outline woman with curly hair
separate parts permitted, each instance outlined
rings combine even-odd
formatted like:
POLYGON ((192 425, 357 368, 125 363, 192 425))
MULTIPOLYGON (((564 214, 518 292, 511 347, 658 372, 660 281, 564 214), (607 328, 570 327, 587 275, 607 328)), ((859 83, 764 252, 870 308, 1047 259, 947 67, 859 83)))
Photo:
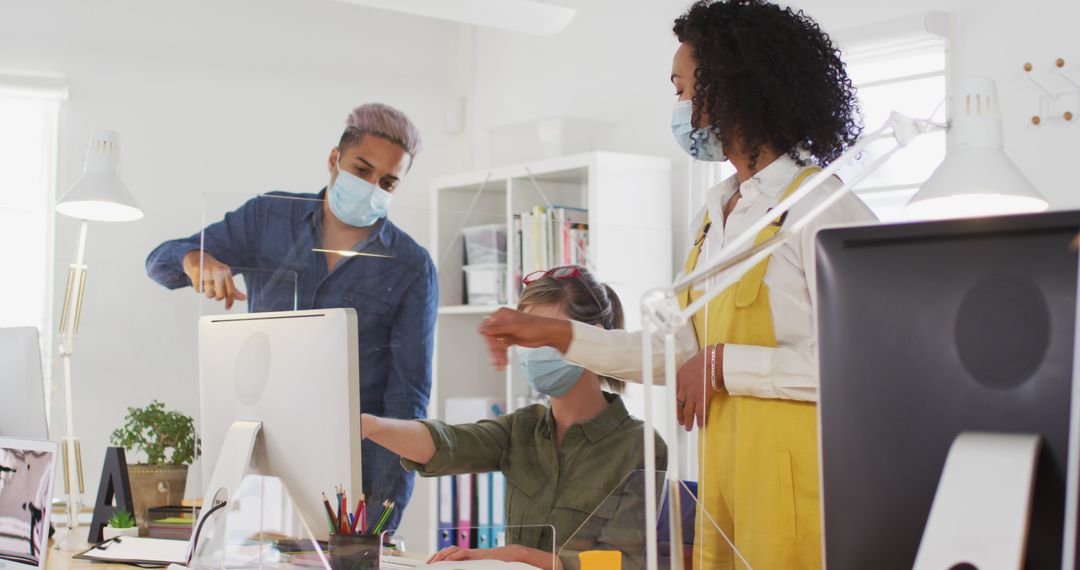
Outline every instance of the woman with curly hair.
MULTIPOLYGON (((817 568, 821 566, 820 499, 816 410, 818 383, 814 315, 813 235, 821 226, 874 220, 872 212, 853 194, 838 201, 804 230, 714 298, 678 336, 677 411, 684 428, 703 427, 699 452, 699 511, 694 566, 707 569, 740 567, 743 558, 753 568, 817 568), (733 551, 712 521, 735 543, 733 551)), ((696 160, 730 161, 737 173, 707 192, 706 202, 692 221, 693 240, 684 266, 687 273, 719 255, 723 247, 794 191, 821 166, 839 157, 860 135, 856 96, 836 46, 808 15, 759 0, 701 0, 675 21, 674 32, 680 42, 670 74, 677 98, 671 125, 678 144, 696 160)), ((564 353, 566 360, 606 374, 629 379, 641 378, 640 336, 633 333, 606 330, 500 310, 481 326, 497 364, 505 358, 505 345, 552 346, 564 353)), ((758 244, 807 214, 818 202, 842 184, 831 178, 809 197, 755 236, 758 244)), ((680 293, 683 307, 709 291, 710 284, 680 293)), ((663 359, 658 345, 655 361, 660 374, 663 359)))

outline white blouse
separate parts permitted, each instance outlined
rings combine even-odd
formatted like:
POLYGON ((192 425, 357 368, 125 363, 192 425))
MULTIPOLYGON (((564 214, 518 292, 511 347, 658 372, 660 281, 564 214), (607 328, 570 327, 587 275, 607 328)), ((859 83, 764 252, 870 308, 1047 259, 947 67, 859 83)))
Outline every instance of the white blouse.
MULTIPOLYGON (((809 224, 796 239, 787 242, 772 254, 765 276, 778 346, 770 347, 730 344, 724 345, 722 370, 726 389, 731 395, 818 401, 818 374, 815 332, 815 292, 814 238, 819 229, 836 225, 871 223, 877 218, 855 194, 848 194, 809 224)), ((699 267, 718 256, 725 243, 731 242, 755 221, 779 203, 783 193, 802 168, 789 156, 783 155, 740 185, 734 175, 707 191, 705 206, 694 216, 689 235, 696 236, 702 225, 706 210, 713 222, 704 242, 699 267), (742 195, 724 224, 723 208, 737 189, 742 195)), ((575 322, 571 344, 565 356, 568 361, 599 373, 634 381, 641 379, 641 332, 609 331, 575 322)), ((792 224, 811 210, 815 204, 842 184, 832 177, 790 211, 785 224, 792 224)), ((680 365, 699 351, 694 328, 688 324, 676 334, 676 356, 680 365)), ((657 337, 654 341, 654 368, 657 375, 664 373, 662 339, 657 337)), ((750 249, 751 242, 741 249, 750 249)))

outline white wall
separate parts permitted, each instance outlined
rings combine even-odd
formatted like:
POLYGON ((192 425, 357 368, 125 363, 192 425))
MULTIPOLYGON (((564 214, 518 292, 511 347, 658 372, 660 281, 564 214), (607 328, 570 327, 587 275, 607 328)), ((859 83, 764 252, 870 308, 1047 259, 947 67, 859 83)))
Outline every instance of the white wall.
MULTIPOLYGON (((686 203, 686 159, 675 145, 669 130, 673 90, 669 84, 670 62, 677 44, 671 31, 673 19, 690 5, 688 0, 639 1, 603 0, 560 0, 560 4, 578 8, 578 14, 564 33, 552 38, 531 38, 490 30, 479 30, 476 40, 476 80, 473 122, 478 162, 491 161, 489 142, 484 130, 493 126, 555 116, 585 117, 615 122, 616 128, 606 147, 616 150, 668 156, 675 160, 673 187, 684 192, 674 208, 674 228, 684 228, 691 206, 686 203)), ((1079 78, 1080 46, 1074 39, 1074 23, 1080 16, 1080 4, 1072 0, 1040 0, 1022 3, 975 0, 916 0, 899 3, 888 0, 800 0, 790 3, 803 9, 832 32, 938 9, 952 13, 956 22, 951 54, 952 73, 987 75, 996 79, 1005 114, 1005 150, 1057 208, 1080 208, 1080 195, 1072 191, 1068 157, 1080 146, 1080 126, 1032 128, 1028 120, 1037 109, 1037 91, 1023 78, 1022 65, 1027 60, 1045 69, 1057 57, 1064 57, 1079 78)))
MULTIPOLYGON (((494 158, 487 129, 494 126, 555 117, 587 118, 614 123, 614 128, 598 141, 603 149, 668 157, 673 161, 673 182, 677 200, 672 209, 677 220, 685 220, 687 206, 678 190, 686 186, 689 161, 674 143, 670 130, 671 108, 675 98, 669 79, 672 56, 678 45, 671 32, 672 22, 684 7, 684 1, 561 0, 557 3, 579 9, 577 14, 566 30, 554 37, 531 37, 484 29, 477 29, 474 100, 471 108, 476 160, 480 166, 490 166, 494 158)), ((679 251, 676 259, 681 260, 684 252, 679 251)))
MULTIPOLYGON (((144 405, 155 398, 194 416, 198 409, 196 343, 197 300, 190 290, 169 292, 148 280, 142 267, 147 253, 161 241, 198 230, 203 192, 218 194, 209 201, 220 208, 238 206, 244 199, 267 190, 317 191, 327 181, 326 156, 342 132, 344 119, 354 105, 372 101, 390 102, 410 115, 424 134, 426 148, 398 193, 392 217, 423 244, 428 240, 428 178, 464 168, 470 156, 462 135, 445 135, 443 120, 457 46, 458 26, 377 12, 334 2, 305 0, 203 0, 178 2, 161 0, 0 0, 0 71, 67 76, 71 92, 60 120, 59 193, 67 189, 80 176, 85 145, 93 129, 114 128, 121 134, 123 176, 147 214, 143 220, 127 224, 92 224, 86 253, 89 272, 82 326, 73 361, 76 429, 83 442, 88 500, 93 500, 109 433, 120 425, 127 406, 144 405)), ((55 300, 59 312, 68 265, 73 261, 78 222, 57 216, 55 300)), ((53 434, 64 433, 61 368, 54 365, 53 434)))

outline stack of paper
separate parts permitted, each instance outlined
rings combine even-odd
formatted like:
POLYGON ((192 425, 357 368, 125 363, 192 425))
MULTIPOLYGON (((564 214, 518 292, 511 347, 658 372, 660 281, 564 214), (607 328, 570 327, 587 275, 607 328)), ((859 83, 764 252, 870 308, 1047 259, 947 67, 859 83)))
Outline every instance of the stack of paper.
POLYGON ((186 541, 191 539, 193 527, 193 519, 182 517, 168 517, 163 519, 152 520, 148 528, 149 537, 154 538, 182 540, 186 541))
POLYGON ((190 540, 194 524, 194 509, 190 506, 161 506, 150 508, 147 515, 149 521, 148 530, 149 537, 154 538, 185 540, 190 540))

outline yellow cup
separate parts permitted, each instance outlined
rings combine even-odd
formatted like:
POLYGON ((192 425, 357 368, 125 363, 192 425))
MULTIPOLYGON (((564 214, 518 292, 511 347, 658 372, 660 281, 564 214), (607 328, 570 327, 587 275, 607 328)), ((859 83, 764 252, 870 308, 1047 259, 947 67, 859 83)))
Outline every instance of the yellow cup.
POLYGON ((609 550, 594 550, 579 552, 580 570, 621 570, 621 552, 609 550))

